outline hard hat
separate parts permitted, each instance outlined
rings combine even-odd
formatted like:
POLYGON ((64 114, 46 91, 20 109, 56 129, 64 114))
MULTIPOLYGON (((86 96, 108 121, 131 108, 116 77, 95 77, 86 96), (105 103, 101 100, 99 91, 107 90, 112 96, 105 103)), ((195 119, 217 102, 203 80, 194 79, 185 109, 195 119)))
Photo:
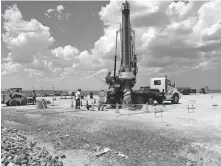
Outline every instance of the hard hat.
POLYGON ((104 91, 103 87, 102 89, 101 87, 101 91, 104 91))

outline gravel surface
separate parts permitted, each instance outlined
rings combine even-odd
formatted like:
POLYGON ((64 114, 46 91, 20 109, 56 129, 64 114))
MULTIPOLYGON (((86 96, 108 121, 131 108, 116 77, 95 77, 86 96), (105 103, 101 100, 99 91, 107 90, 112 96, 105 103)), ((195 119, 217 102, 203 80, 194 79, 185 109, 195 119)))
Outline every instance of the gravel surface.
POLYGON ((8 129, 2 126, 1 127, 1 165, 4 166, 63 166, 63 162, 60 160, 65 157, 65 155, 52 157, 49 153, 45 147, 41 148, 37 146, 37 142, 32 142, 28 141, 26 137, 22 135, 17 132, 17 129, 8 129))
MULTIPOLYGON (((137 166, 135 165, 144 166, 184 166, 209 165, 209 162, 215 166, 221 165, 221 159, 218 155, 208 152, 204 153, 204 149, 200 148, 195 148, 190 145, 195 141, 185 137, 178 131, 171 131, 148 127, 148 123, 145 124, 131 121, 111 121, 84 116, 79 113, 72 112, 71 115, 67 115, 62 112, 56 112, 52 110, 22 110, 4 109, 2 112, 2 119, 4 126, 2 129, 2 159, 2 163, 5 163, 5 161, 9 156, 3 158, 4 154, 10 154, 8 165, 10 162, 14 163, 15 155, 20 156, 20 153, 14 150, 19 148, 11 147, 7 149, 4 148, 9 144, 19 146, 26 147, 26 151, 21 151, 24 157, 24 164, 38 162, 37 165, 46 164, 46 165, 55 164, 62 164, 63 159, 56 157, 48 159, 49 154, 45 148, 37 148, 36 143, 27 141, 24 137, 19 135, 14 129, 15 125, 18 130, 23 132, 27 135, 31 135, 41 142, 50 143, 56 151, 83 150, 88 159, 88 164, 77 164, 75 165, 90 166, 112 166, 137 166), (9 153, 11 149, 13 153, 9 153)), ((68 155, 64 152, 65 157, 78 158, 72 153, 68 155)), ((85 156, 80 156, 80 160, 85 160, 85 156)), ((69 164, 70 166, 74 166, 73 164, 69 164)))

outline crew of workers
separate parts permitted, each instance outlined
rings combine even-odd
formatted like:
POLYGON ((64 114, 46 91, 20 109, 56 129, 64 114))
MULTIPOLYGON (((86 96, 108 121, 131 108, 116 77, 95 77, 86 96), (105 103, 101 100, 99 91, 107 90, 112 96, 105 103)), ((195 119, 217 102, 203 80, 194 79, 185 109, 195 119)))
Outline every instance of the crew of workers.
MULTIPOLYGON (((104 106, 106 98, 106 93, 103 88, 99 91, 98 96, 98 111, 104 111, 104 106)), ((78 89, 78 90, 75 94, 76 103, 75 106, 76 109, 80 109, 81 105, 81 89, 78 89)), ((87 103, 88 105, 88 102, 87 103)))
MULTIPOLYGON (((103 88, 99 91, 98 96, 98 111, 104 111, 104 106, 106 98, 106 93, 103 88)), ((75 94, 76 103, 75 106, 76 109, 80 109, 81 103, 81 89, 78 89, 76 93, 75 94)), ((37 94, 35 90, 32 90, 32 92, 33 104, 36 104, 36 100, 37 94)), ((88 102, 87 103, 88 105, 88 102)))

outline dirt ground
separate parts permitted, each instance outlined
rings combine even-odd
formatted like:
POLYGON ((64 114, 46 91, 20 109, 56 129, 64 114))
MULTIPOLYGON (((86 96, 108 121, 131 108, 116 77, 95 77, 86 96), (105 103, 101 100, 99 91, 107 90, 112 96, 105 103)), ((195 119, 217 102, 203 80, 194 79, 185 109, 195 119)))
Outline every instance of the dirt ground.
MULTIPOLYGON (((63 162, 66 166, 84 166, 88 165, 101 166, 112 166, 123 165, 128 166, 132 165, 155 166, 167 166, 197 165, 202 166, 206 165, 213 166, 221 166, 221 94, 211 94, 205 95, 202 94, 198 95, 193 95, 183 96, 179 104, 173 105, 168 102, 163 106, 148 106, 149 113, 146 112, 145 105, 142 110, 132 111, 124 108, 119 110, 117 114, 115 109, 110 109, 103 111, 89 111, 83 108, 80 110, 76 110, 70 107, 71 103, 71 99, 61 99, 58 96, 54 102, 54 106, 50 105, 48 109, 43 110, 39 110, 33 105, 14 107, 5 107, 3 104, 1 110, 2 120, 2 124, 8 128, 16 128, 31 140, 37 140, 40 146, 47 148, 52 154, 56 155, 61 153, 67 155, 63 162), (153 113, 155 109, 158 110, 163 109, 162 117, 153 113), (188 105, 197 108, 192 111, 187 110, 188 105), (213 103, 219 104, 217 108, 213 109, 213 103), (103 155, 99 155, 103 150, 108 150, 103 155)), ((46 100, 52 100, 50 97, 46 100)))

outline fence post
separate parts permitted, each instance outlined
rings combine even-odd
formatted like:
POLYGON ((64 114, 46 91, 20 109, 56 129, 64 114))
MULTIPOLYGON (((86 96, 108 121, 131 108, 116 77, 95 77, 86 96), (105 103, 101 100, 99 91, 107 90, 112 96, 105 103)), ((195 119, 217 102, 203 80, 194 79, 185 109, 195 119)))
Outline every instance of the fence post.
POLYGON ((117 102, 116 104, 116 113, 120 113, 119 110, 119 106, 117 102))
POLYGON ((74 107, 73 97, 72 99, 71 97, 71 107, 74 107))
POLYGON ((91 111, 95 111, 94 108, 94 101, 92 101, 92 104, 91 111))

